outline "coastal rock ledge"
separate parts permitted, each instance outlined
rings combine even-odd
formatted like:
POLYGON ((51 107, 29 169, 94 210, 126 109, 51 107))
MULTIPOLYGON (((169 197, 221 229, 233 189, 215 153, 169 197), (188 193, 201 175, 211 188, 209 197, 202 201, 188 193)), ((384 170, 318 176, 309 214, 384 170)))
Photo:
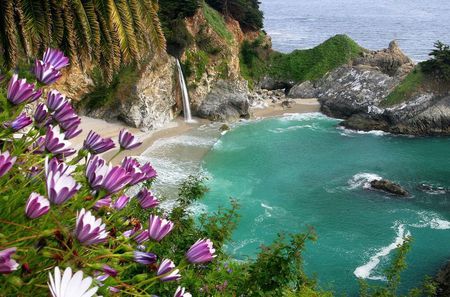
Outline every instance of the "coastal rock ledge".
POLYGON ((427 135, 450 135, 450 93, 430 90, 422 90, 413 95, 405 101, 385 108, 382 103, 386 98, 414 68, 414 64, 399 48, 394 40, 387 49, 366 53, 361 57, 353 60, 351 64, 342 66, 334 70, 321 79, 315 82, 294 86, 292 96, 305 98, 315 94, 321 105, 321 110, 325 115, 345 119, 341 124, 346 128, 365 131, 374 130, 380 130, 396 134, 427 135))

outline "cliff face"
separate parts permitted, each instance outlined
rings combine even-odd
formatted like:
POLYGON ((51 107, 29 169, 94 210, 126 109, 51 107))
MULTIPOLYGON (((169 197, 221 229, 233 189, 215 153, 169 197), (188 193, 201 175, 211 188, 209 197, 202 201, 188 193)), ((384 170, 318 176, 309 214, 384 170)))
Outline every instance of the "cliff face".
POLYGON ((387 106, 385 103, 388 97, 405 79, 411 73, 415 66, 409 58, 403 54, 396 43, 392 42, 388 48, 383 50, 365 53, 360 57, 353 60, 351 64, 340 67, 332 71, 321 79, 313 83, 303 83, 293 87, 290 93, 291 97, 317 97, 321 104, 321 109, 326 115, 345 119, 341 124, 348 128, 360 130, 381 130, 393 133, 420 135, 450 135, 450 93, 425 88, 420 90, 402 102, 387 106))

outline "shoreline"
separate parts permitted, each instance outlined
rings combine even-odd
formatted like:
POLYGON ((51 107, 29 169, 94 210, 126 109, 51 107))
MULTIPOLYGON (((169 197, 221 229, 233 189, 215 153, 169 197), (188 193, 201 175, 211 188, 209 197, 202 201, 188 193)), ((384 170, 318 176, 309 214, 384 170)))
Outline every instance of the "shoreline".
MULTIPOLYGON (((153 146, 156 141, 184 135, 191 131, 200 127, 214 122, 204 119, 194 117, 195 123, 186 123, 182 117, 178 117, 174 119, 158 129, 147 131, 141 131, 140 129, 131 127, 121 122, 108 122, 104 120, 82 116, 81 127, 84 131, 79 135, 70 141, 75 149, 81 148, 86 137, 91 129, 103 137, 111 137, 118 146, 118 139, 119 131, 124 128, 134 134, 142 141, 142 145, 132 150, 123 151, 111 161, 114 165, 120 162, 124 157, 131 156, 140 156, 153 146)), ((320 111, 320 105, 316 99, 313 98, 309 99, 293 99, 291 108, 283 108, 279 102, 273 103, 269 100, 264 101, 265 107, 261 108, 257 107, 250 108, 251 115, 250 120, 282 116, 287 113, 307 113, 320 111)), ((117 147, 101 155, 107 160, 118 152, 117 147)))

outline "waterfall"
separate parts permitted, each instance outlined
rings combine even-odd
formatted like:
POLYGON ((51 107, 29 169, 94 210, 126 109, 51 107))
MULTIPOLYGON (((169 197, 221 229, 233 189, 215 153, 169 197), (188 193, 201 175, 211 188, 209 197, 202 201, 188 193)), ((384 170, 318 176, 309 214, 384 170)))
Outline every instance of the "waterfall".
POLYGON ((192 120, 190 107, 189 98, 187 87, 179 60, 177 59, 176 63, 177 62, 179 81, 180 85, 182 94, 183 106, 183 110, 184 118, 186 122, 191 122, 192 120))

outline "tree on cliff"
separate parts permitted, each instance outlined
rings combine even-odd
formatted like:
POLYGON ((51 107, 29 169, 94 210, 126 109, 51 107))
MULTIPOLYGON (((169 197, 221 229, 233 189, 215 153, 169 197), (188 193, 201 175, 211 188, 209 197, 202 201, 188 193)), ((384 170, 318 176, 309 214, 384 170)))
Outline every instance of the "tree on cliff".
POLYGON ((46 47, 57 47, 63 49, 73 60, 82 64, 89 61, 93 61, 101 66, 109 79, 122 63, 139 60, 150 48, 160 50, 165 50, 165 40, 160 25, 157 13, 158 5, 156 0, 43 0, 39 1, 29 0, 2 0, 0 4, 0 60, 5 67, 10 68, 18 65, 21 57, 30 58, 42 53, 46 47))
POLYGON ((446 81, 450 81, 450 46, 438 41, 434 45, 435 49, 429 54, 432 58, 428 60, 421 63, 423 72, 431 74, 437 77, 436 78, 445 80, 446 81))
POLYGON ((260 1, 256 0, 207 0, 206 2, 214 8, 225 15, 227 15, 238 21, 244 30, 260 30, 263 26, 263 12, 259 9, 260 1))

